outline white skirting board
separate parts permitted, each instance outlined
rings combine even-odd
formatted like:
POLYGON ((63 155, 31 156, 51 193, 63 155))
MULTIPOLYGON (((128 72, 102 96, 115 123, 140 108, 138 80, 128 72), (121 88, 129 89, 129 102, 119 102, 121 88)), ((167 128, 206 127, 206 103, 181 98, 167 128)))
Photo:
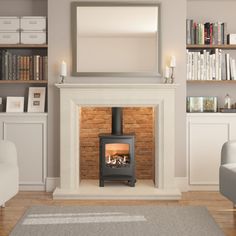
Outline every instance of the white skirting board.
POLYGON ((19 188, 19 190, 22 191, 45 191, 45 185, 37 185, 31 184, 33 185, 26 184, 28 185, 21 185, 20 183, 19 188))
POLYGON ((175 183, 178 189, 182 192, 188 192, 189 190, 188 178, 186 177, 175 177, 175 183))
POLYGON ((58 188, 60 183, 60 178, 58 177, 47 177, 46 180, 46 192, 53 192, 57 186, 58 188))

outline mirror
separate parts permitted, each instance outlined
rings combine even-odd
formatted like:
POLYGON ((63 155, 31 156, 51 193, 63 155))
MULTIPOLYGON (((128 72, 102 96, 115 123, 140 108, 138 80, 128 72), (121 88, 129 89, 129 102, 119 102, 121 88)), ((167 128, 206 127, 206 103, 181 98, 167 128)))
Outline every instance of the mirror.
POLYGON ((72 2, 72 54, 73 58, 72 63, 72 72, 74 76, 159 76, 160 64, 160 5, 153 1, 141 2, 136 3, 132 2, 72 2))

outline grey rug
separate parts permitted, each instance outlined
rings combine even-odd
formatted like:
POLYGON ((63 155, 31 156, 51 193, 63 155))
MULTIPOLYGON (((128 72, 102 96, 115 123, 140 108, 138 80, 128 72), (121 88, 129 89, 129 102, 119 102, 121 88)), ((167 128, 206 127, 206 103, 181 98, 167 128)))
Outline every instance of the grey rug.
POLYGON ((90 236, 127 236, 184 236, 223 236, 223 233, 209 213, 206 208, 202 207, 182 206, 75 206, 71 207, 49 206, 38 206, 29 208, 18 223, 10 235, 13 236, 90 236))

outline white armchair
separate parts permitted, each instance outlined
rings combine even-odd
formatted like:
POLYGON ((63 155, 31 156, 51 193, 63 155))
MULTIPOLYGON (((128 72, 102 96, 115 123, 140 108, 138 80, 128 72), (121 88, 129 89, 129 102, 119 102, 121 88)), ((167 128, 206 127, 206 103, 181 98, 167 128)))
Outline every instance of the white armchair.
POLYGON ((219 175, 220 175, 219 184, 220 182, 220 193, 226 197, 233 202, 234 205, 236 205, 236 141, 228 141, 223 145, 221 153, 221 163, 219 175))
POLYGON ((6 201, 10 199, 15 195, 16 195, 19 189, 19 173, 17 161, 17 153, 15 145, 12 142, 4 140, 0 140, 0 206, 4 206, 6 201))

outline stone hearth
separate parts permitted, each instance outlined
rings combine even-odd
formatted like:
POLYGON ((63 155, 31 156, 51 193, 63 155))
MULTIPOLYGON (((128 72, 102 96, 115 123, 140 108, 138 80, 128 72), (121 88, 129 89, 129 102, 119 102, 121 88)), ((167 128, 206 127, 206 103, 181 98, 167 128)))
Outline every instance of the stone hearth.
POLYGON ((53 194, 54 199, 135 199, 179 199, 181 196, 180 191, 176 188, 174 179, 175 153, 175 93, 176 85, 164 84, 55 84, 60 90, 60 187, 56 188, 53 194), (145 181, 130 190, 127 191, 128 186, 124 186, 121 192, 121 186, 108 188, 102 192, 103 190, 95 191, 97 185, 92 185, 80 180, 80 171, 79 164, 80 156, 79 145, 80 139, 79 135, 80 127, 80 108, 83 107, 116 107, 153 107, 155 112, 155 171, 153 184, 148 183, 146 186, 149 191, 145 194, 140 192, 145 191, 145 181), (95 187, 91 192, 91 186, 95 187))

